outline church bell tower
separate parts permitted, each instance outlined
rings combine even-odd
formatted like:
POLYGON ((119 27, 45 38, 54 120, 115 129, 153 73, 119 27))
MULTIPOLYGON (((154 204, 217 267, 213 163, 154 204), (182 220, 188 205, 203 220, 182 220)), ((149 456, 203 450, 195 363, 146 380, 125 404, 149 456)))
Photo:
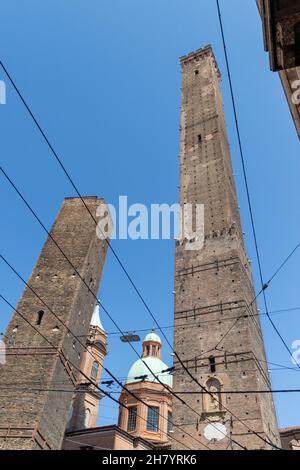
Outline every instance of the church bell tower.
MULTIPOLYGON (((84 352, 81 364, 81 370, 94 382, 98 385, 100 384, 104 360, 107 353, 107 336, 102 325, 100 317, 100 307, 96 303, 92 318, 88 337, 86 341, 86 351, 84 352)), ((73 431, 88 428, 96 427, 100 401, 102 396, 98 389, 89 383, 88 384, 82 375, 76 387, 75 396, 72 407, 72 415, 67 427, 67 431, 73 431)))

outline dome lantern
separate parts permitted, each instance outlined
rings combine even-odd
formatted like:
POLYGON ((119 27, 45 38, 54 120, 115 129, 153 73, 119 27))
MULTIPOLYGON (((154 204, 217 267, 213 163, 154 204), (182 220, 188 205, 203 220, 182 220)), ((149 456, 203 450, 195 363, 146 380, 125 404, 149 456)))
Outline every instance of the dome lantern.
POLYGON ((147 334, 143 342, 143 351, 142 356, 143 358, 150 357, 155 357, 160 358, 161 356, 161 340, 159 336, 152 329, 151 333, 147 334))
POLYGON ((142 381, 141 377, 145 377, 144 382, 160 383, 156 378, 158 375, 161 382, 171 388, 172 388, 172 377, 169 372, 164 372, 165 370, 169 370, 169 368, 161 359, 161 346, 162 346, 160 337, 153 330, 147 334, 143 342, 143 348, 142 357, 135 362, 130 369, 126 380, 126 384, 136 383, 142 381), (153 371, 153 375, 149 372, 148 366, 153 371))

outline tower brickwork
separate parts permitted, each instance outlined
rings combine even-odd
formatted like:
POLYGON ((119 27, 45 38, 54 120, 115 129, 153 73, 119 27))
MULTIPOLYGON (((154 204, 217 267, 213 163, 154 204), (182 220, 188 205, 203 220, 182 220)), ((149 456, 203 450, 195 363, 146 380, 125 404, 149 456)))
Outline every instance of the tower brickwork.
MULTIPOLYGON (((220 74, 211 47, 207 47, 182 58, 181 148, 180 153, 180 205, 187 203, 204 204, 204 245, 202 249, 188 250, 189 240, 177 242, 175 269, 175 319, 174 348, 193 375, 211 394, 184 394, 184 400, 201 414, 201 419, 176 399, 173 404, 173 419, 175 424, 187 429, 190 433, 195 428, 195 436, 213 449, 238 449, 232 438, 249 449, 271 448, 249 430, 252 429, 265 439, 280 445, 275 410, 271 394, 230 394, 225 391, 267 390, 271 388, 266 361, 262 333, 256 305, 250 264, 245 251, 229 148, 220 88, 220 74)), ((175 360, 174 387, 175 392, 200 392, 200 388, 175 360)), ((192 448, 199 445, 193 439, 174 427, 175 437, 192 448)))
MULTIPOLYGON (((77 371, 70 365, 80 366, 84 349, 78 342, 34 294, 27 286, 16 308, 38 331, 36 331, 20 317, 15 311, 5 334, 6 347, 6 364, 0 367, 0 384, 10 390, 0 395, 0 449, 59 449, 62 443, 77 379, 77 371), (51 341, 54 347, 50 346, 39 333, 43 335, 51 341), (71 393, 60 391, 67 390, 71 393)), ((97 237, 95 223, 79 198, 66 198, 50 233, 90 287, 86 287, 74 270, 50 238, 47 239, 28 282, 50 308, 77 337, 87 337, 89 331, 95 300, 93 293, 97 293, 107 250, 107 243, 97 237)), ((85 197, 85 203, 95 218, 98 207, 103 201, 95 197, 85 197)))

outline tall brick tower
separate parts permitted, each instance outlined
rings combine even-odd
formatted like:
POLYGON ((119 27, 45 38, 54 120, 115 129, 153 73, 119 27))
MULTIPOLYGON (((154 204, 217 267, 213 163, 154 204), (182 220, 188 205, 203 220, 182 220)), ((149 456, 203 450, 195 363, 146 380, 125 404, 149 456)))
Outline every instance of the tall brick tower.
MULTIPOLYGON (((69 362, 79 367, 82 359, 83 349, 79 343, 34 294, 30 289, 26 288, 16 308, 39 332, 51 341, 55 348, 51 347, 40 334, 27 324, 15 311, 5 334, 7 348, 6 363, 0 367, 0 385, 10 390, 0 395, 0 449, 59 449, 62 443, 77 379, 77 373, 69 362), (69 393, 55 390, 69 390, 69 393)), ((107 243, 97 237, 95 223, 79 198, 66 198, 50 233, 88 284, 89 290, 83 283, 49 236, 28 282, 50 308, 70 329, 77 336, 86 337, 89 331, 95 300, 91 292, 97 292, 105 259, 107 248, 107 243)), ((96 210, 103 201, 95 197, 85 197, 85 203, 96 218, 96 210)))
MULTIPOLYGON (((193 375, 213 395, 196 393, 201 391, 198 385, 191 379, 178 362, 175 362, 174 391, 194 392, 183 396, 186 402, 201 414, 201 419, 197 420, 197 415, 175 399, 173 405, 173 419, 175 424, 185 427, 190 434, 194 428, 195 436, 213 449, 239 449, 232 441, 231 437, 249 449, 270 448, 249 429, 255 430, 261 437, 280 445, 275 410, 271 394, 246 394, 247 390, 270 390, 270 385, 259 318, 257 312, 251 270, 245 251, 229 148, 220 88, 220 74, 211 47, 202 49, 181 58, 182 82, 180 186, 180 203, 204 204, 205 217, 204 244, 202 250, 188 250, 189 241, 177 242, 175 274, 175 350, 193 375), (225 391, 246 391, 240 394, 221 393, 225 391)), ((193 439, 174 428, 175 437, 193 449, 197 445, 193 439)))

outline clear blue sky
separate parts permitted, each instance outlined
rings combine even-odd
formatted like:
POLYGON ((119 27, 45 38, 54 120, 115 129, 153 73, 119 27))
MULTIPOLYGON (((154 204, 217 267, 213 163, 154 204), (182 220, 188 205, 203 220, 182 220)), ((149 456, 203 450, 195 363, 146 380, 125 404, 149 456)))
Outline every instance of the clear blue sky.
MULTIPOLYGON (((179 136, 180 76, 179 57, 211 42, 223 75, 223 91, 230 141, 248 253, 253 262, 257 291, 259 286, 255 256, 227 81, 215 2, 211 0, 42 0, 2 0, 0 20, 0 56, 19 86, 83 194, 103 196, 109 202, 116 203, 119 195, 128 195, 130 203, 177 203, 179 136)), ((298 141, 278 76, 269 71, 268 58, 263 50, 261 24, 254 0, 222 0, 222 7, 250 187, 265 277, 269 278, 285 256, 299 242, 300 158, 298 141)), ((64 197, 75 195, 12 88, 8 85, 6 106, 0 106, 1 162, 49 228, 64 197)), ((171 325, 173 320, 173 287, 174 241, 115 241, 114 245, 162 325, 171 325)), ((45 240, 42 230, 7 184, 1 179, 1 250, 24 277, 28 277, 45 240)), ((100 298, 123 329, 152 328, 152 321, 132 290, 111 254, 107 258, 100 298)), ((299 251, 267 291, 270 311, 300 306, 299 289, 299 251)), ((135 357, 128 345, 121 343, 118 336, 109 336, 107 366, 119 376, 125 376, 135 357)), ((299 394, 275 396, 280 426, 300 424, 299 394)), ((264 317, 262 321, 269 362, 292 366, 290 358, 264 317)), ((274 320, 289 345, 300 336, 299 311, 273 316, 274 320)), ((1 290, 13 304, 17 302, 24 286, 0 263, 1 290)), ((272 372, 273 388, 299 388, 300 370, 272 372)), ((99 425, 116 421, 117 411, 106 398, 101 405, 99 425)), ((5 305, 1 304, 0 330, 4 331, 11 313, 5 305)), ((102 318, 107 332, 116 330, 103 312, 102 318)), ((170 350, 164 344, 164 360, 171 363, 170 350)), ((167 330, 171 341, 173 331, 167 330)), ((0 80, 5 78, 0 70, 0 80)))

